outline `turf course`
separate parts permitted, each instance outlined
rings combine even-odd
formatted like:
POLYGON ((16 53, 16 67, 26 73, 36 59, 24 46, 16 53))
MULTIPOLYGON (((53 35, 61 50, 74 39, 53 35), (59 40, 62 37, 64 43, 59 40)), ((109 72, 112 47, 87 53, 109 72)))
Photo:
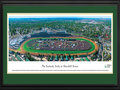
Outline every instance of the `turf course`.
MULTIPOLYGON (((93 44, 93 42, 90 41, 91 41, 84 38, 79 38, 79 37, 78 38, 75 38, 76 40, 83 40, 89 42, 91 44, 92 47, 91 47, 91 49, 88 50, 85 50, 83 51, 81 50, 81 51, 50 51, 50 50, 33 50, 33 49, 30 49, 30 47, 29 48, 27 44, 28 44, 28 42, 32 41, 32 40, 40 39, 40 38, 33 38, 25 42, 23 46, 23 48, 26 52, 30 52, 30 53, 48 53, 49 54, 49 53, 52 53, 52 54, 75 54, 75 53, 89 53, 89 52, 92 52, 95 49, 95 45, 93 44)), ((56 38, 42 38, 42 39, 56 39, 56 38)), ((64 38, 64 39, 70 39, 70 38, 64 38)), ((74 39, 74 38, 73 39, 74 39)))

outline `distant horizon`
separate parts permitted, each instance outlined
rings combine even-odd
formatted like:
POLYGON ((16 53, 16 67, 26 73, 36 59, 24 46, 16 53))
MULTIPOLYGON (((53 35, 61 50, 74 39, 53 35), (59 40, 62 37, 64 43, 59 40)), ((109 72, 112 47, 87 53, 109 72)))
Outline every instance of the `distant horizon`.
POLYGON ((110 16, 9 16, 9 18, 99 18, 103 19, 108 18, 113 18, 110 16))
POLYGON ((94 17, 90 18, 86 17, 86 18, 85 17, 81 18, 73 17, 58 17, 46 18, 48 17, 44 18, 38 18, 40 17, 36 18, 32 17, 33 18, 25 18, 27 17, 20 18, 22 17, 18 18, 11 18, 11 17, 8 19, 63 19, 64 18, 68 19, 71 18, 69 19, 75 18, 73 19, 77 18, 75 19, 112 19, 110 18, 92 18, 94 17))

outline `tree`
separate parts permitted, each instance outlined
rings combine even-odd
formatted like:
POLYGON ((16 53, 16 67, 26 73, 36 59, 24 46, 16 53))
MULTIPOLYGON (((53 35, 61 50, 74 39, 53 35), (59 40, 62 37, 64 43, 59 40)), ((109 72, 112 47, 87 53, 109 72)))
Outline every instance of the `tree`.
POLYGON ((31 61, 36 61, 36 59, 32 58, 30 54, 31 53, 26 53, 25 56, 31 61))
POLYGON ((48 55, 48 61, 50 61, 50 57, 52 56, 48 55))
POLYGON ((17 56, 17 52, 15 52, 15 58, 17 56))

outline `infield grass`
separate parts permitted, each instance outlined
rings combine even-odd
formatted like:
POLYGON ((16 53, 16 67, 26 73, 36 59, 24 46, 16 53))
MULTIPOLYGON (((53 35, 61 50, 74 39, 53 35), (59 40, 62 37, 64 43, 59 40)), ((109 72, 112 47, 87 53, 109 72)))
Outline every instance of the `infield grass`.
MULTIPOLYGON (((83 40, 89 42, 91 45, 92 46, 91 49, 82 51, 83 50, 79 51, 58 51, 44 50, 35 50, 31 49, 27 46, 28 42, 33 41, 31 40, 41 39, 39 38, 34 38, 32 39, 31 39, 28 41, 24 43, 23 48, 24 50, 28 52, 39 53, 46 53, 59 54, 68 54, 81 53, 88 53, 94 50, 95 49, 95 45, 90 41, 86 39, 82 38, 74 38, 77 40, 83 40)), ((55 38, 41 38, 44 39, 57 39, 55 38)), ((69 38, 63 38, 66 39, 71 39, 69 38)))

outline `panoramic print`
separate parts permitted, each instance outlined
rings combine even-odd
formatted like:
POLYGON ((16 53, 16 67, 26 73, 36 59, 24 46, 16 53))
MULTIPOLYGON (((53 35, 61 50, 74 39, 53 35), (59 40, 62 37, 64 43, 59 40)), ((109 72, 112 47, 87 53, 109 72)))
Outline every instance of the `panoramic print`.
POLYGON ((89 62, 100 61, 112 61, 112 41, 113 43, 112 34, 112 14, 100 13, 44 13, 28 14, 30 13, 25 14, 19 13, 15 13, 17 14, 8 14, 8 43, 8 48, 9 48, 8 52, 9 58, 8 56, 8 61, 60 61, 70 61, 81 62, 85 61, 89 62))

